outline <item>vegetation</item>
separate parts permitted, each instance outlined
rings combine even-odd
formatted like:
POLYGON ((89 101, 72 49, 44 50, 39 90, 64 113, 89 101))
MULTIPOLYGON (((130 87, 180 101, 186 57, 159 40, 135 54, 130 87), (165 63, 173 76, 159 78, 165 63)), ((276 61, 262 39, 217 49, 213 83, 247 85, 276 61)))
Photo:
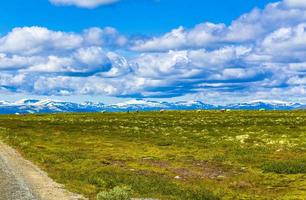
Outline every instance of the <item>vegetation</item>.
POLYGON ((50 175, 56 181, 63 184, 71 191, 80 193, 92 199, 96 199, 97 195, 101 199, 106 199, 110 196, 117 195, 119 200, 130 194, 123 185, 129 186, 132 191, 132 196, 136 198, 156 198, 164 200, 246 199, 304 199, 306 195, 306 111, 287 112, 283 111, 232 111, 228 112, 208 111, 170 111, 168 112, 71 114, 28 115, 22 116, 0 115, 0 136, 2 140, 15 148, 26 158, 38 165, 50 175))
POLYGON ((105 191, 98 193, 97 198, 97 200, 130 200, 132 197, 131 189, 128 187, 122 187, 116 186, 115 188, 109 191, 105 191))

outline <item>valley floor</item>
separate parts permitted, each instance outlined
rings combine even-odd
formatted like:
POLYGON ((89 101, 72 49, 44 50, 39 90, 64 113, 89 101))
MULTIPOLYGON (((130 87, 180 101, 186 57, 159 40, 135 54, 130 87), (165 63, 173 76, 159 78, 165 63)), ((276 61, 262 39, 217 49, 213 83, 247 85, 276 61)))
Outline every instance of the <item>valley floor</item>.
POLYGON ((305 199, 306 193, 306 111, 232 111, 223 113, 219 111, 167 111, 161 112, 127 113, 58 114, 17 116, 13 115, 0 115, 0 136, 1 140, 18 150, 22 156, 36 164, 58 183, 62 184, 71 191, 82 194, 90 199, 94 199, 99 191, 106 191, 115 187, 124 185, 132 187, 134 198, 153 198, 165 200, 243 199, 305 199))

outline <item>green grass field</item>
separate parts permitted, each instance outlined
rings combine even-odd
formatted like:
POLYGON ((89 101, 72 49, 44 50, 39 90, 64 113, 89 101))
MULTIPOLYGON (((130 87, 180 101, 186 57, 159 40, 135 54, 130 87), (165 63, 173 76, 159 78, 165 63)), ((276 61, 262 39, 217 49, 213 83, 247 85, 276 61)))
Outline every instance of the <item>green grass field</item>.
POLYGON ((132 188, 134 197, 147 197, 165 200, 245 199, 306 199, 306 111, 289 112, 277 111, 270 112, 248 111, 235 111, 223 113, 216 111, 171 111, 163 113, 155 112, 137 113, 58 114, 15 116, 4 115, 0 116, 0 139, 15 148, 27 159, 32 161, 48 173, 54 180, 65 185, 68 190, 80 193, 91 199, 95 199, 97 193, 117 186, 126 185, 132 188))

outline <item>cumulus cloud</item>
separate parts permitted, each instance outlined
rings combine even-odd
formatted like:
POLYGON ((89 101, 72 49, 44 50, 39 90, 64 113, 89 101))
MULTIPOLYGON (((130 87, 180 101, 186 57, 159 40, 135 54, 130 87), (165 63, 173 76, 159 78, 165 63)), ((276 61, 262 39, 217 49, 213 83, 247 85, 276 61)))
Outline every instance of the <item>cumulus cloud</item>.
POLYGON ((120 97, 174 97, 187 95, 204 96, 214 99, 235 97, 240 98, 264 98, 273 97, 281 99, 292 98, 304 100, 306 85, 305 81, 306 73, 306 9, 302 1, 294 0, 283 0, 285 1, 268 4, 264 9, 255 9, 241 16, 229 25, 206 22, 197 25, 191 29, 179 27, 160 36, 146 37, 139 36, 135 37, 125 36, 112 27, 101 28, 95 27, 83 31, 79 33, 55 31, 42 27, 28 27, 16 28, 0 38, 0 91, 25 92, 33 94, 56 95, 72 95, 79 94, 106 95, 120 97))
POLYGON ((43 60, 39 57, 35 56, 33 57, 29 56, 11 55, 0 53, 0 70, 4 71, 5 70, 10 70, 8 71, 16 70, 20 69, 25 68, 30 65, 41 62, 43 60))
POLYGON ((306 8, 306 2, 303 0, 284 0, 284 4, 289 7, 292 8, 306 8))
POLYGON ((105 48, 115 48, 124 46, 127 42, 127 38, 123 35, 119 34, 117 30, 113 28, 107 27, 103 29, 97 28, 93 28, 85 30, 84 32, 80 34, 70 32, 53 31, 48 29, 44 27, 23 27, 21 28, 15 28, 5 36, 0 39, 0 52, 5 53, 17 54, 30 55, 42 53, 58 52, 62 52, 76 49, 82 47, 95 45, 102 46, 105 48))
POLYGON ((17 28, 13 29, 10 33, 0 39, 0 52, 11 53, 17 53, 30 55, 31 54, 39 53, 51 50, 67 50, 76 48, 80 46, 82 42, 82 37, 76 34, 70 33, 51 31, 46 28, 38 27, 26 27, 22 28, 17 28))
POLYGON ((222 35, 224 31, 225 25, 223 24, 204 23, 204 24, 197 25, 194 29, 188 31, 182 27, 177 28, 166 34, 160 37, 155 37, 148 40, 139 40, 135 41, 134 47, 131 49, 138 51, 160 51, 177 49, 181 49, 193 47, 197 48, 198 47, 208 46, 216 42, 221 42, 220 38, 218 38, 218 35, 222 35))
POLYGON ((128 38, 125 36, 121 34, 115 29, 111 27, 107 27, 103 29, 97 27, 93 27, 84 31, 83 35, 84 39, 87 43, 91 45, 95 45, 111 47, 123 47, 128 44, 128 38))
POLYGON ((284 27, 277 30, 266 36, 263 40, 261 45, 262 51, 267 54, 273 55, 275 58, 278 54, 278 59, 283 57, 284 61, 292 62, 294 60, 299 61, 303 61, 305 58, 306 48, 304 44, 306 43, 306 24, 303 23, 296 26, 290 27, 284 27))
POLYGON ((236 44, 240 45, 245 44, 255 44, 268 34, 269 34, 278 29, 288 27, 296 26, 306 21, 306 15, 305 8, 302 7, 304 1, 294 0, 287 0, 287 1, 268 4, 263 10, 257 9, 257 8, 248 13, 244 14, 234 21, 228 26, 224 24, 217 24, 206 22, 195 26, 194 28, 187 30, 183 27, 180 27, 169 32, 159 37, 146 38, 135 41, 132 49, 138 51, 164 51, 178 49, 214 48, 230 44, 236 44), (296 5, 301 5, 296 8, 288 7, 288 3, 296 5))
POLYGON ((120 0, 48 0, 53 4, 58 5, 62 5, 75 6, 83 8, 95 8, 102 5, 106 5, 115 3, 119 1, 120 0))

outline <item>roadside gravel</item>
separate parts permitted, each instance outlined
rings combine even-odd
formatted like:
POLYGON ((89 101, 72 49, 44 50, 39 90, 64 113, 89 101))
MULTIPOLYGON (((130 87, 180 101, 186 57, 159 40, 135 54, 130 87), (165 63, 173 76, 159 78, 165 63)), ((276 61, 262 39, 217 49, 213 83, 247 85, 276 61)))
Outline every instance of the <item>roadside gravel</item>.
POLYGON ((85 200, 85 198, 80 195, 71 193, 64 189, 64 187, 50 179, 46 173, 42 171, 36 166, 30 162, 22 158, 19 153, 14 150, 0 141, 0 200, 85 200))

